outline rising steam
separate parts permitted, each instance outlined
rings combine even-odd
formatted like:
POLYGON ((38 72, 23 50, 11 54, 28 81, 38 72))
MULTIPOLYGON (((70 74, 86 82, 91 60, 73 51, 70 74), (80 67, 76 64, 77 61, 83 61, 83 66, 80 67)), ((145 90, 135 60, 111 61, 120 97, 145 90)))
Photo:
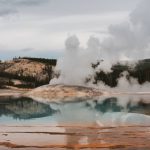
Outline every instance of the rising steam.
MULTIPOLYGON (((117 25, 111 25, 109 28, 109 34, 111 35, 100 43, 99 39, 95 37, 90 37, 87 43, 87 47, 85 48, 80 47, 80 43, 78 39, 75 35, 68 37, 65 43, 65 50, 64 57, 58 61, 56 69, 58 71, 60 71, 60 76, 56 80, 56 78, 51 81, 51 84, 58 84, 81 85, 87 85, 86 80, 89 80, 88 85, 93 87, 94 73, 97 71, 102 70, 105 72, 111 72, 112 63, 114 65, 117 61, 124 60, 135 60, 147 57, 150 57, 150 21, 149 17, 150 11, 149 7, 150 5, 150 0, 143 0, 137 7, 134 11, 130 13, 128 21, 117 25), (93 70, 92 64, 96 66, 93 70)), ((141 86, 136 79, 132 78, 128 81, 127 78, 128 73, 126 71, 118 80, 118 85, 115 89, 123 91, 135 91, 133 92, 142 91, 149 91, 149 83, 146 83, 141 86)), ((112 89, 104 84, 105 83, 100 82, 97 85, 102 88, 106 88, 112 89)))
POLYGON ((120 24, 116 25, 111 25, 109 28, 110 37, 105 39, 101 44, 102 50, 105 54, 106 58, 110 58, 108 56, 108 54, 114 57, 114 59, 119 59, 117 58, 123 59, 121 58, 132 59, 141 59, 145 58, 150 57, 150 27, 150 18, 149 20, 150 8, 149 10, 150 1, 148 0, 143 0, 136 8, 133 12, 131 12, 129 16, 129 20, 120 24), (107 51, 108 53, 105 53, 107 51))
POLYGON ((57 69, 61 71, 60 77, 58 79, 54 80, 52 80, 52 84, 57 83, 73 85, 81 85, 85 84, 85 79, 92 74, 93 74, 93 71, 91 67, 90 67, 92 62, 95 62, 100 59, 99 55, 100 47, 100 43, 98 39, 94 37, 90 37, 90 38, 87 43, 88 48, 81 48, 80 45, 78 38, 74 35, 67 39, 65 43, 66 49, 64 55, 64 57, 60 60, 58 60, 58 64, 56 68, 57 71, 57 69))

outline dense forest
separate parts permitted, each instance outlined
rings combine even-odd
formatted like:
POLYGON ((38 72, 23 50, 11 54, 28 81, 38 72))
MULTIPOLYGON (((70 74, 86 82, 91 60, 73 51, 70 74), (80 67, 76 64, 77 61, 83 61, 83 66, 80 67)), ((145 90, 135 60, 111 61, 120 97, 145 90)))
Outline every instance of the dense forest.
POLYGON ((25 59, 38 62, 51 65, 54 66, 56 66, 57 60, 56 59, 52 59, 40 58, 26 57, 20 57, 21 59, 25 59))

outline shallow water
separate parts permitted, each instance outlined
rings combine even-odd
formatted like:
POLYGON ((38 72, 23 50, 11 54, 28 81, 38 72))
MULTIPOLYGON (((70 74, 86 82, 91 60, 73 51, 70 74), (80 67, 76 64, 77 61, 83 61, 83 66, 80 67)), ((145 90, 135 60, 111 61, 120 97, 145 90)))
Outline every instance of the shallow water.
POLYGON ((0 97, 0 148, 3 149, 17 148, 22 149, 41 149, 46 148, 51 149, 115 149, 119 150, 124 149, 141 149, 145 150, 150 148, 150 97, 149 95, 121 95, 117 97, 101 97, 84 101, 78 99, 75 101, 61 102, 56 102, 44 103, 33 100, 29 98, 21 97, 16 98, 8 97, 0 97), (23 137, 29 137, 25 141, 23 137))
POLYGON ((80 100, 64 102, 57 102, 43 103, 24 97, 12 98, 14 97, 0 97, 0 124, 51 124, 55 123, 60 124, 81 124, 83 123, 88 125, 89 124, 97 123, 102 126, 104 126, 137 125, 147 126, 150 125, 150 105, 148 96, 143 96, 139 97, 130 95, 131 96, 127 96, 113 97, 104 97, 93 99, 86 100, 82 101, 80 100))

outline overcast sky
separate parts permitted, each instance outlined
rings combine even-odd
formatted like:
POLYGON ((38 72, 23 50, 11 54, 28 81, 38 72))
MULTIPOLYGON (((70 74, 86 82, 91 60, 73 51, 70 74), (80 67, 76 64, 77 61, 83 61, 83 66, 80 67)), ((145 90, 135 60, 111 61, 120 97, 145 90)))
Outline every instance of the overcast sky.
POLYGON ((0 0, 0 59, 8 59, 15 56, 32 56, 39 57, 56 58, 60 57, 63 51, 64 47, 64 42, 66 38, 70 35, 76 34, 78 36, 81 43, 81 46, 85 46, 85 44, 90 35, 98 37, 101 41, 109 35, 108 29, 109 25, 118 24, 122 22, 126 22, 129 18, 129 14, 137 7, 137 4, 142 0, 0 0))

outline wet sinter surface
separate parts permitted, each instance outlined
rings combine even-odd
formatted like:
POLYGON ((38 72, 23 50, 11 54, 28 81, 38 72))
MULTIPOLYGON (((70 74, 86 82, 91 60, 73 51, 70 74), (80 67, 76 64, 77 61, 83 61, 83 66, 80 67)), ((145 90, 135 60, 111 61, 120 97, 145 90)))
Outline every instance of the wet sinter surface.
POLYGON ((140 95, 136 96, 130 95, 123 96, 121 95, 117 97, 102 97, 94 99, 90 99, 85 101, 77 100, 73 102, 57 102, 43 103, 27 98, 23 97, 19 98, 5 97, 0 97, 0 149, 34 149, 56 149, 60 150, 69 149, 83 149, 88 150, 93 149, 98 150, 96 149, 110 150, 108 149, 125 150, 146 150, 150 149, 150 110, 149 95, 140 95))

